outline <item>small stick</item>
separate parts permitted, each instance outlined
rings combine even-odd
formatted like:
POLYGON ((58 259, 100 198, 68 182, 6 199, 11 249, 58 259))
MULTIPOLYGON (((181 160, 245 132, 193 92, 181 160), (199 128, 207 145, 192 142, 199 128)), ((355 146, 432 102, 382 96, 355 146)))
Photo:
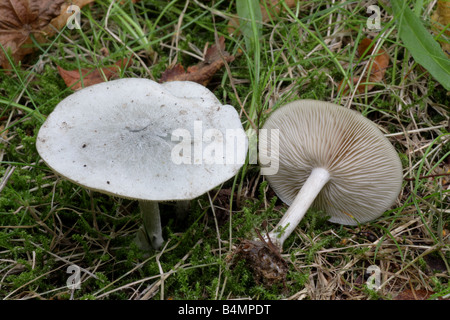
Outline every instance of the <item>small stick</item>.
MULTIPOLYGON (((431 178, 433 177, 448 176, 450 175, 450 173, 439 173, 441 174, 436 174, 420 176, 419 175, 418 179, 431 178)), ((405 181, 413 181, 417 179, 418 178, 404 178, 405 181)))

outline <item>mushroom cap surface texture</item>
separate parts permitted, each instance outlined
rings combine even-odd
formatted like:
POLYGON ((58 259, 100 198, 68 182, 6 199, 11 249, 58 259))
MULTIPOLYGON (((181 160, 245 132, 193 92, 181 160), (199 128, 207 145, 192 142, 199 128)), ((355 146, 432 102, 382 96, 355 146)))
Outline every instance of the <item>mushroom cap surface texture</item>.
POLYGON ((366 222, 377 218, 393 205, 400 191, 402 184, 402 168, 400 159, 395 149, 374 123, 357 112, 332 103, 310 100, 299 100, 287 104, 274 111, 264 124, 263 129, 268 129, 267 140, 260 136, 260 162, 266 164, 274 157, 279 157, 278 173, 265 176, 279 198, 287 204, 291 205, 302 186, 314 168, 324 168, 330 173, 330 179, 322 189, 314 201, 311 207, 325 212, 331 222, 349 225, 366 222), (271 147, 275 141, 271 129, 279 129, 279 144, 278 151, 271 147))
POLYGON ((68 180, 93 190, 130 199, 160 201, 194 199, 234 176, 244 163, 248 145, 237 111, 231 105, 222 105, 212 92, 200 84, 186 81, 177 81, 160 84, 148 79, 127 78, 106 82, 87 87, 72 94, 58 104, 40 129, 36 144, 38 152, 47 165, 68 180), (238 144, 231 141, 237 136, 238 144))

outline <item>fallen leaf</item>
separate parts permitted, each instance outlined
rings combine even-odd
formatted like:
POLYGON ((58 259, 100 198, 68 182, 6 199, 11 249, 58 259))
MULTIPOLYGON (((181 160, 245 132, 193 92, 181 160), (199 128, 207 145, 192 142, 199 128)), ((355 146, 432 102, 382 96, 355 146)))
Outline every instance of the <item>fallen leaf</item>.
POLYGON ((66 24, 70 16, 71 16, 75 13, 71 10, 68 11, 69 6, 74 5, 72 6, 77 6, 81 9, 82 8, 86 5, 95 1, 96 0, 72 0, 70 1, 65 1, 68 2, 64 4, 61 8, 61 12, 59 16, 52 20, 50 24, 45 27, 43 31, 47 36, 51 36, 55 34, 57 31, 62 29, 66 24))
MULTIPOLYGON (((434 26, 435 26, 439 34, 450 22, 450 1, 446 0, 438 0, 437 3, 437 7, 431 18, 434 26)), ((450 59, 450 43, 443 40, 440 40, 443 49, 446 54, 450 59)), ((445 32, 444 32, 446 36, 450 38, 450 30, 448 27, 445 32)))
POLYGON ((431 295, 432 294, 425 290, 416 290, 406 289, 398 294, 395 298, 395 300, 424 300, 428 299, 431 295))
POLYGON ((222 68, 225 62, 230 62, 234 60, 234 56, 225 51, 225 38, 220 36, 218 45, 216 44, 208 48, 204 57, 204 60, 198 64, 188 67, 186 71, 182 65, 178 64, 173 67, 168 69, 162 73, 160 82, 177 81, 191 81, 199 83, 205 86, 208 84, 212 77, 218 70, 222 68))
POLYGON ((0 139, 4 139, 2 140, 6 141, 8 140, 8 136, 7 135, 9 130, 7 128, 5 131, 5 127, 2 123, 2 125, 0 125, 0 139))
POLYGON ((103 82, 112 78, 113 77, 117 76, 120 70, 128 66, 131 60, 132 59, 122 59, 118 61, 111 67, 105 67, 98 69, 92 69, 84 68, 80 70, 71 70, 69 71, 57 66, 59 72, 61 76, 65 82, 67 86, 73 90, 78 90, 84 87, 103 82))
MULTIPOLYGON (((395 296, 394 300, 428 300, 435 293, 422 289, 415 290, 407 289, 397 294, 399 295, 395 296)), ((443 297, 438 297, 437 300, 448 300, 447 298, 443 297)))
POLYGON ((447 174, 449 174, 449 176, 443 178, 442 183, 443 186, 450 185, 450 156, 448 156, 447 159, 446 163, 443 164, 443 172, 447 174))
MULTIPOLYGON (((73 13, 72 11, 66 12, 69 5, 75 5, 80 8, 95 0, 76 0, 72 1, 68 4, 65 0, 0 0, 0 43, 9 54, 13 61, 17 63, 23 59, 26 55, 32 53, 36 49, 30 36, 33 35, 38 43, 44 43, 47 38, 51 36, 64 27, 68 19, 73 13)), ((0 66, 4 69, 10 69, 11 67, 4 51, 0 49, 0 66)))
MULTIPOLYGON (((280 0, 261 0, 260 5, 262 18, 262 22, 268 22, 281 12, 283 5, 280 0)), ((239 27, 239 18, 238 17, 234 18, 231 18, 228 24, 228 34, 234 34, 239 27)), ((299 0, 284 0, 285 4, 290 8, 295 7, 299 0)))
POLYGON ((181 77, 186 76, 186 72, 184 68, 181 64, 176 64, 176 65, 164 71, 161 76, 160 82, 165 82, 169 81, 182 80, 181 77))
MULTIPOLYGON (((17 63, 27 54, 33 52, 32 43, 30 36, 31 34, 36 35, 54 18, 60 14, 61 8, 64 0, 47 0, 43 1, 23 0, 0 0, 0 42, 6 51, 10 51, 12 59, 17 63)), ((3 51, 4 50, 0 50, 0 65, 5 69, 9 69, 10 65, 3 51)))
MULTIPOLYGON (((363 59, 368 55, 372 56, 368 62, 369 66, 368 67, 369 75, 363 75, 359 77, 355 77, 351 80, 355 85, 361 78, 361 82, 356 89, 358 93, 364 93, 366 90, 369 91, 375 86, 375 83, 380 83, 383 79, 387 68, 389 64, 389 60, 390 58, 387 52, 383 48, 379 48, 375 54, 373 51, 375 46, 370 47, 372 44, 372 40, 365 38, 361 42, 358 46, 357 51, 359 56, 363 59), (366 81, 371 83, 364 84, 366 81)), ((347 94, 349 87, 346 83, 342 94, 347 94)), ((339 84, 338 91, 340 91, 343 84, 343 79, 339 84)))

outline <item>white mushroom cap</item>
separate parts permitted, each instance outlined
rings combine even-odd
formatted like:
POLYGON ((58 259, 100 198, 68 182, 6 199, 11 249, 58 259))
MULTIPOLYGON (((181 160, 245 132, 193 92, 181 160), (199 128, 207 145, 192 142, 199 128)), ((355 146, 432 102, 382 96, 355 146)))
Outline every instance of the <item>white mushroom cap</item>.
MULTIPOLYGON (((279 129, 279 153, 272 149, 272 156, 279 156, 279 168, 276 174, 265 176, 279 198, 290 206, 313 170, 319 168, 329 173, 329 177, 325 177, 324 184, 311 206, 327 213, 331 222, 350 225, 367 222, 378 217, 393 205, 400 191, 402 183, 402 167, 398 154, 374 123, 355 111, 331 103, 311 100, 300 100, 288 104, 272 112, 262 129, 279 129)), ((260 163, 270 163, 270 149, 260 153, 260 163)), ((260 141, 260 148, 269 145, 267 141, 260 141)))
POLYGON ((48 117, 39 132, 36 145, 39 153, 48 166, 69 180, 93 190, 130 199, 159 201, 192 199, 212 189, 235 175, 244 163, 247 150, 247 141, 237 112, 232 106, 222 105, 208 89, 196 83, 184 81, 178 81, 162 84, 146 79, 129 78, 100 83, 78 91, 61 101, 48 117), (192 161, 178 164, 174 159, 173 149, 183 141, 182 135, 177 141, 173 133, 181 131, 190 135, 192 139, 185 144, 193 148, 184 149, 185 157, 190 155, 192 161), (208 161, 204 156, 210 150, 217 151, 223 150, 222 161, 208 161), (236 143, 227 149, 230 142, 226 133, 230 130, 243 138, 244 143, 236 143), (233 151, 234 161, 225 161, 233 151))

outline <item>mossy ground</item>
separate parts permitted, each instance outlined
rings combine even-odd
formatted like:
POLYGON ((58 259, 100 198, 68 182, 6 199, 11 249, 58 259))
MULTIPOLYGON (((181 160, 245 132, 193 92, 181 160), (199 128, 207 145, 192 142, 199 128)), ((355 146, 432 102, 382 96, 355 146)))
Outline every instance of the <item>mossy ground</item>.
MULTIPOLYGON (((415 64, 400 42, 386 4, 382 3, 384 30, 374 32, 366 29, 368 1, 331 3, 327 1, 301 1, 293 11, 316 38, 300 27, 297 20, 285 12, 264 24, 256 53, 247 51, 242 36, 227 35, 227 18, 235 15, 235 1, 189 1, 144 1, 111 7, 109 2, 100 0, 82 9, 81 30, 64 30, 50 42, 42 45, 43 51, 29 56, 10 73, 0 69, 0 176, 4 178, 0 195, 0 296, 4 299, 221 299, 392 299, 405 290, 425 290, 437 296, 449 295, 450 245, 449 234, 450 224, 449 176, 419 177, 450 171, 449 110, 450 95, 419 65, 415 64), (216 74, 208 86, 221 101, 246 110, 249 117, 242 114, 242 122, 247 129, 253 124, 260 126, 271 110, 294 99, 317 99, 348 105, 374 121, 386 133, 402 159, 406 179, 396 205, 376 221, 354 228, 329 223, 320 213, 310 211, 284 246, 283 255, 289 267, 285 286, 266 287, 255 281, 252 272, 244 262, 233 260, 232 252, 241 239, 253 239, 264 223, 274 226, 286 209, 261 176, 257 165, 247 164, 235 178, 192 202, 190 214, 186 218, 175 217, 170 203, 162 205, 165 244, 161 251, 145 254, 137 249, 132 240, 141 222, 137 202, 108 196, 79 187, 55 175, 40 159, 35 146, 36 136, 43 120, 63 98, 72 93, 58 74, 57 65, 66 69, 93 68, 112 64, 123 57, 131 57, 133 62, 121 76, 159 79, 163 71, 176 61, 186 66, 197 63, 206 45, 215 43, 215 34, 226 36, 226 50, 236 56, 235 60, 216 74), (392 59, 384 79, 370 92, 344 95, 336 90, 340 79, 351 77, 362 70, 355 52, 355 44, 363 37, 383 35, 383 45, 392 59), (368 266, 377 266, 381 272, 382 287, 378 292, 367 287, 368 266), (66 283, 71 274, 66 272, 72 264, 81 269, 81 289, 69 290, 66 283)), ((431 1, 424 0, 421 16, 427 24, 432 11, 431 1)))

